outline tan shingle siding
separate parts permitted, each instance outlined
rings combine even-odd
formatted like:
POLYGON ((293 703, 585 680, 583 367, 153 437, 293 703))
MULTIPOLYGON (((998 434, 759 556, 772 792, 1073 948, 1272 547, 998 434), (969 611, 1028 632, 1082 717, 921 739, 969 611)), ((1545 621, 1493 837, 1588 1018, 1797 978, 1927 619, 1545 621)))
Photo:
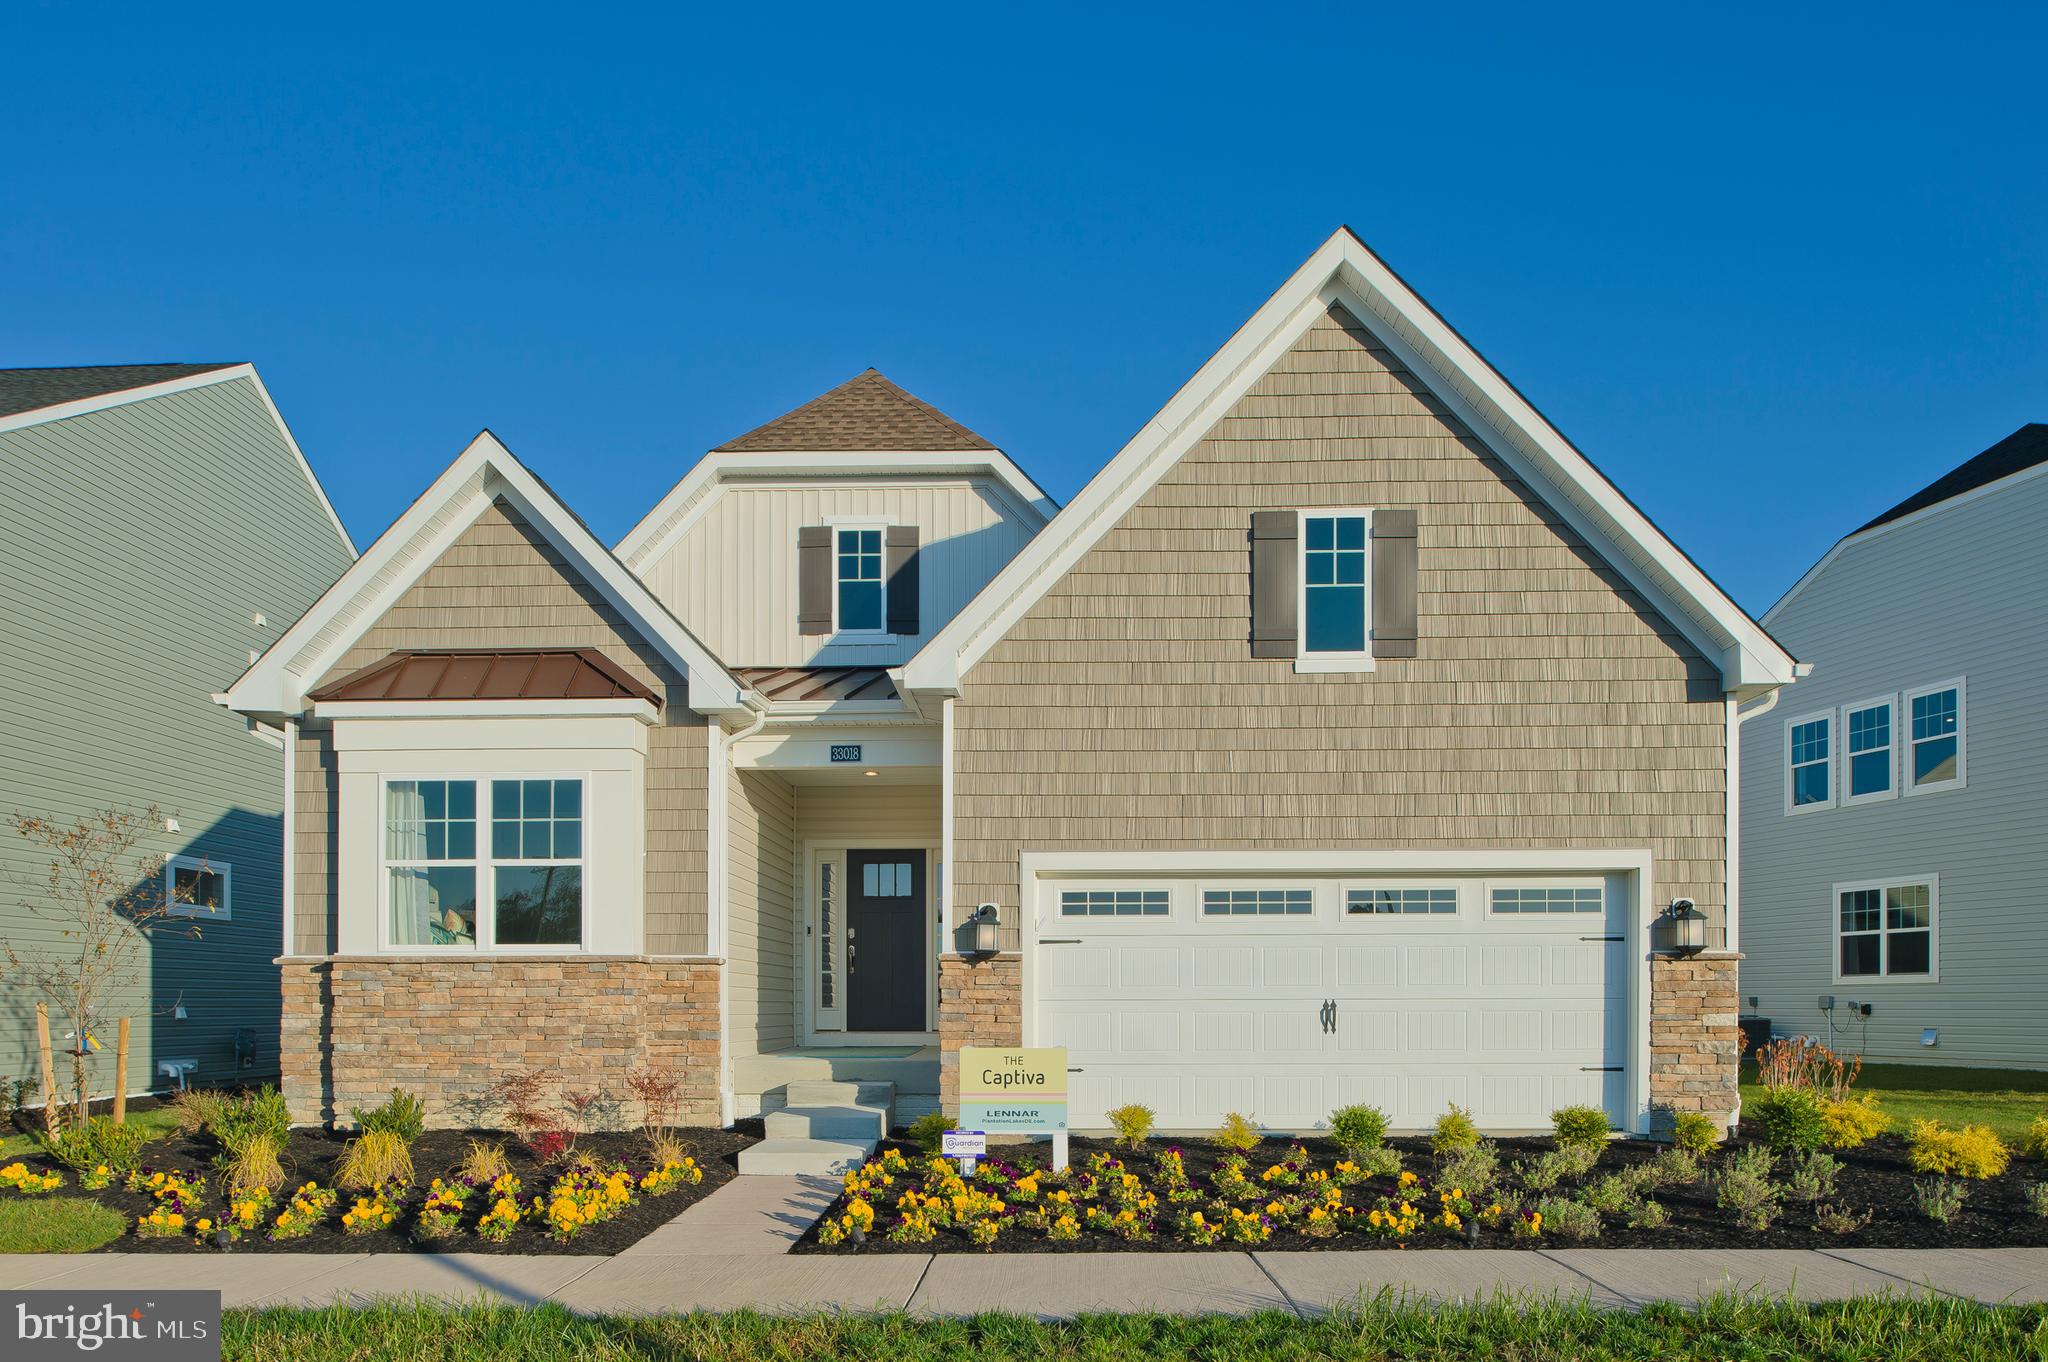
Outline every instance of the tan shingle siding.
POLYGON ((967 675, 956 709, 956 903, 1000 902, 1014 947, 1018 853, 1033 849, 1417 847, 1652 847, 1660 898, 1684 894, 1718 917, 1724 885, 1725 714, 1715 670, 1347 315, 1321 320, 967 675), (1306 676, 1249 655, 1248 523, 1253 509, 1398 505, 1419 511, 1419 658, 1383 661, 1372 675, 1306 676))
MULTIPOLYGON (((499 500, 486 510, 344 655, 319 684, 325 684, 402 649, 467 648, 595 648, 664 698, 662 725, 651 730, 648 760, 645 946, 649 954, 696 954, 705 951, 708 917, 707 866, 708 787, 707 738, 703 721, 686 707, 687 681, 509 505, 499 500)), ((311 858, 326 859, 321 834, 308 816, 307 763, 301 759, 300 912, 295 930, 302 952, 325 951, 333 916, 332 881, 316 880, 304 864, 311 858)))

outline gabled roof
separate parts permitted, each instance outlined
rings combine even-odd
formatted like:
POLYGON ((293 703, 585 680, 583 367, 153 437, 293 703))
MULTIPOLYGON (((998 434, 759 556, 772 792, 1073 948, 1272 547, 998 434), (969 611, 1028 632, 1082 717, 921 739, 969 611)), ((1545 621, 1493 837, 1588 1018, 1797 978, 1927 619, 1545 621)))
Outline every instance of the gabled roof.
POLYGON ((2029 423, 1851 533, 1859 533, 1893 521, 2048 461, 2048 424, 2029 423))
POLYGON ((567 507, 487 430, 477 438, 311 608, 276 641, 221 698, 226 707, 245 714, 275 717, 300 714, 311 690, 337 661, 497 498, 506 500, 562 554, 567 562, 688 679, 688 707, 709 717, 743 709, 740 684, 567 507))
POLYGON ((199 364, 177 363, 0 370, 0 434, 223 383, 247 379, 320 504, 349 557, 356 557, 355 545, 252 364, 237 362, 199 364))
POLYGON ((961 678, 1202 437, 1314 321, 1338 303, 1349 310, 1479 438, 1622 574, 1648 601, 1720 668, 1725 689, 1743 698, 1793 681, 1799 665, 1422 299, 1347 227, 1331 236, 1104 468, 1063 511, 903 668, 904 685, 913 692, 944 694, 956 692, 961 678))
POLYGON ((233 367, 235 362, 171 363, 0 369, 0 418, 233 367))
POLYGON ((570 649, 462 650, 401 650, 309 693, 312 701, 607 699, 638 699, 660 704, 658 695, 595 648, 570 649))
POLYGON ((719 446, 713 452, 792 452, 861 451, 865 452, 994 450, 995 446, 924 401, 906 391, 872 368, 785 414, 719 446))

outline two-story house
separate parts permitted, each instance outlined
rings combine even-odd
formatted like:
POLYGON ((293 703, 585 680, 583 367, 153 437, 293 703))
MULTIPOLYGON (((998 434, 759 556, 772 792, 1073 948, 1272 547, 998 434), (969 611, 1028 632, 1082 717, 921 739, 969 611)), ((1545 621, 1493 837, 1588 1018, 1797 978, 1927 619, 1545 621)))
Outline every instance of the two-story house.
MULTIPOLYGON (((1735 705, 1791 681, 1792 660, 1353 234, 1332 236, 1063 511, 991 443, 871 372, 712 452, 609 550, 494 438, 481 436, 232 690, 229 703, 290 732, 295 905, 286 974, 287 1091, 302 1120, 332 1116, 398 1082, 425 1091, 440 1121, 511 1065, 547 1065, 594 1086, 642 1062, 686 1069, 701 1120, 769 1113, 771 1137, 843 1134, 818 1079, 895 1084, 896 1116, 954 1101, 963 1045, 1067 1046, 1077 1128, 1125 1101, 1152 1105, 1163 1129, 1209 1127, 1233 1109, 1276 1129, 1313 1129, 1339 1103, 1373 1101, 1413 1128, 1458 1102, 1494 1130, 1540 1128, 1557 1105, 1591 1101, 1634 1130, 1663 1107, 1733 1114, 1736 913, 1727 868, 1735 705), (1713 948, 1689 957, 1661 949, 1660 921, 1676 899, 1705 915, 1713 948), (994 918, 996 950, 972 950, 961 925, 994 918)), ((828 1167, 851 1147, 805 1146, 828 1167)))
POLYGON ((1741 859, 1746 895, 1744 1001, 1781 1033, 1814 1034, 1873 1060, 2016 1067, 2048 1065, 2048 995, 2041 987, 2034 881, 2048 863, 2048 723, 2048 603, 2048 425, 2027 425, 1843 538, 1774 605, 1764 621, 1814 672, 1768 718, 1744 726, 1741 859))

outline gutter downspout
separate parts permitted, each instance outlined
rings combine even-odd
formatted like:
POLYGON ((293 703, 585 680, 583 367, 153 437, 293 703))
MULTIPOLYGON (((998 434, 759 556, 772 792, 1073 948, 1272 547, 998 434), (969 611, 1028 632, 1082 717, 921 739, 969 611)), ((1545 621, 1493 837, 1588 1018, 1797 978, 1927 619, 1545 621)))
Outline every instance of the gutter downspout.
POLYGON ((711 770, 708 774, 707 815, 707 863, 710 893, 706 953, 719 959, 718 1011, 719 1015, 718 1085, 721 1127, 729 1127, 734 1120, 730 1034, 730 963, 728 951, 729 876, 727 872, 729 824, 729 778, 733 750, 739 742, 761 731, 768 719, 768 704, 749 694, 742 696, 742 703, 752 716, 743 727, 726 734, 715 720, 709 725, 711 770))
POLYGON ((1727 856, 1724 917, 1725 921, 1725 949, 1732 953, 1740 951, 1741 753, 1741 727, 1750 720, 1769 712, 1778 704, 1783 687, 1774 687, 1758 702, 1746 709, 1734 698, 1727 702, 1725 833, 1727 856))

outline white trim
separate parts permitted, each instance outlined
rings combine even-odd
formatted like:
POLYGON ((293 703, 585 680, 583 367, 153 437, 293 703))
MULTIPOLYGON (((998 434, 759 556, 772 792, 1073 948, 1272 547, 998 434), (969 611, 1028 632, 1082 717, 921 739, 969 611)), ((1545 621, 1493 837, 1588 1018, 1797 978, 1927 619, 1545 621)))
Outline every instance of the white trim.
POLYGON ((799 915, 804 939, 799 1036, 799 1044, 935 1044, 939 1011, 938 975, 946 934, 943 899, 939 897, 941 847, 915 834, 895 841, 874 835, 854 844, 842 837, 800 839, 799 859, 804 871, 799 893, 799 915), (850 1013, 851 983, 844 936, 850 921, 851 878, 846 868, 850 852, 915 851, 925 856, 926 901, 923 908, 927 968, 925 1010, 930 1029, 921 1031, 855 1031, 846 1024, 850 1013), (838 949, 838 1030, 823 1029, 818 1002, 818 868, 828 860, 836 865, 838 924, 835 939, 838 949))
POLYGON ((1965 677, 1958 677, 1906 690, 1901 695, 1899 710, 1900 759, 1898 763, 1898 778, 1902 795, 1914 797, 1967 787, 1968 715, 1967 681, 1965 677), (1952 689, 1957 693, 1956 774, 1953 779, 1919 784, 1913 781, 1915 739, 1911 730, 1913 701, 1917 698, 1952 689))
MULTIPOLYGON (((707 757, 707 850, 706 861, 708 904, 706 932, 706 955, 722 956, 729 936, 730 886, 726 865, 729 858, 730 825, 729 746, 720 724, 706 723, 707 757)), ((718 977, 718 1029, 716 1065, 721 1125, 730 1125, 736 1115, 731 1037, 730 962, 722 963, 718 977)), ((758 729, 762 716, 755 713, 747 728, 758 729)), ((644 862, 641 871, 644 884, 644 862)))
MULTIPOLYGON (((1836 807, 1839 784, 1838 714, 1835 708, 1801 715, 1787 717, 1783 722, 1783 748, 1781 762, 1781 775, 1785 814, 1793 817, 1836 807), (1795 727, 1816 722, 1826 723, 1828 731, 1826 764, 1828 781, 1826 796, 1823 800, 1794 805, 1794 766, 1792 748, 1792 734, 1795 727)), ((1799 765, 1808 766, 1816 763, 1808 762, 1799 765)))
POLYGON ((2048 476, 2048 463, 2042 463, 2013 473, 1881 524, 1854 532, 1840 539, 1764 612, 1760 622, 1766 626, 1802 591, 1850 547, 1867 543, 1890 532, 1914 526, 1938 514, 1962 508, 1984 498, 1998 494, 2035 477, 2048 476))
POLYGON ((1341 302, 1363 321, 1469 427, 1709 658, 1718 662, 1726 690, 1752 692, 1792 682, 1797 670, 1793 660, 1348 229, 1340 229, 1306 262, 1038 536, 905 666, 909 686, 942 693, 957 691, 961 678, 1212 426, 1330 304, 1341 302))
MULTIPOLYGON (((889 592, 887 531, 899 522, 885 515, 826 516, 824 523, 831 536, 831 641, 833 645, 841 644, 877 646, 894 644, 899 638, 888 629, 889 609, 889 592), (838 542, 841 531, 877 531, 879 535, 877 554, 879 576, 875 580, 879 602, 880 628, 858 630, 846 628, 840 621, 840 590, 843 583, 839 573, 839 562, 842 552, 838 542)), ((855 557, 862 556, 857 548, 855 557)))
POLYGON ((1939 874, 1909 875, 1841 882, 1831 886, 1829 905, 1832 983, 1839 986, 1854 987, 1875 984, 1927 984, 1939 982, 1939 874), (1891 889, 1921 885, 1928 890, 1929 970, 1924 974, 1893 974, 1889 972, 1889 938, 1895 930, 1909 932, 1919 929, 1893 929, 1884 923, 1889 907, 1886 897, 1891 889), (1849 934, 1879 937, 1881 973, 1846 975, 1841 970, 1841 944, 1844 934, 1841 926, 1840 899, 1845 892, 1879 890, 1880 927, 1875 931, 1849 934))
POLYGON ((999 449, 950 452, 912 451, 893 452, 871 451, 784 453, 711 451, 698 461, 615 545, 615 554, 635 572, 662 555, 706 512, 720 486, 748 478, 792 479, 877 477, 900 483, 907 477, 955 476, 992 478, 1010 501, 1042 525, 1056 514, 1058 505, 999 449))
POLYGON ((202 855, 198 856, 174 853, 164 856, 163 873, 163 889, 166 914, 171 917, 224 922, 233 920, 232 863, 202 855), (181 904, 174 895, 175 872, 180 869, 219 875, 221 882, 221 909, 215 912, 194 904, 181 904))
POLYGON ((283 783, 280 914, 281 954, 291 956, 295 946, 293 930, 295 909, 296 763, 299 725, 297 719, 287 718, 284 723, 284 762, 283 783))
POLYGON ((401 719, 516 718, 580 718, 631 717, 651 727, 659 722, 659 714, 653 703, 634 697, 617 698, 484 700, 317 701, 309 709, 314 718, 333 720, 366 719, 401 719))
MULTIPOLYGON (((1891 800, 1900 797, 1901 776, 1899 720, 1901 709, 1897 692, 1840 705, 1837 725, 1842 763, 1838 789, 1840 806, 1846 808, 1891 800), (1885 707, 1888 714, 1886 758, 1888 763, 1888 779, 1886 788, 1880 791, 1859 795, 1854 793, 1854 759, 1857 754, 1851 747, 1850 715, 1885 707)), ((1868 749, 1861 755, 1866 755, 1877 749, 1868 749)))
POLYGON ((0 434, 243 378, 249 379, 286 445, 315 494, 351 560, 358 556, 356 547, 252 363, 243 362, 193 375, 74 400, 0 418, 0 434))
POLYGON ((243 713, 278 715, 300 712, 305 694, 382 615, 499 496, 507 500, 557 548, 596 590, 639 627, 650 643, 688 679, 688 707, 708 717, 742 710, 741 687, 708 650, 488 430, 480 434, 397 520, 227 691, 227 706, 243 713))
MULTIPOLYGON (((1046 1044, 1036 992, 1036 962, 1041 882, 1108 874, 1187 878, 1222 873, 1274 873, 1284 876, 1372 874, 1437 875, 1492 878, 1502 874, 1593 874, 1626 876, 1626 953, 1632 963, 1628 976, 1625 1108, 1633 1117, 1627 1128, 1648 1134, 1650 1119, 1651 924, 1657 915, 1653 852, 1646 848, 1625 849, 1319 850, 1024 852, 1019 855, 1020 998, 1023 1043, 1028 1046, 1046 1044)), ((1584 917, 1573 913, 1558 918, 1580 924, 1584 917)))
POLYGON ((954 910, 951 879, 955 842, 956 737, 954 723, 954 700, 949 696, 941 701, 940 712, 941 742, 941 879, 938 920, 940 929, 939 951, 945 950, 945 935, 954 925, 954 910))
POLYGON ((1297 596, 1295 605, 1297 624, 1296 638, 1297 658, 1293 669, 1298 673, 1368 672, 1374 670, 1372 643, 1372 508, 1348 507, 1297 507, 1296 550, 1297 596), (1309 594, 1306 523, 1309 519, 1359 519, 1364 523, 1365 541, 1361 551, 1365 558, 1365 576, 1362 583, 1365 645, 1358 651, 1313 650, 1308 645, 1309 594))

